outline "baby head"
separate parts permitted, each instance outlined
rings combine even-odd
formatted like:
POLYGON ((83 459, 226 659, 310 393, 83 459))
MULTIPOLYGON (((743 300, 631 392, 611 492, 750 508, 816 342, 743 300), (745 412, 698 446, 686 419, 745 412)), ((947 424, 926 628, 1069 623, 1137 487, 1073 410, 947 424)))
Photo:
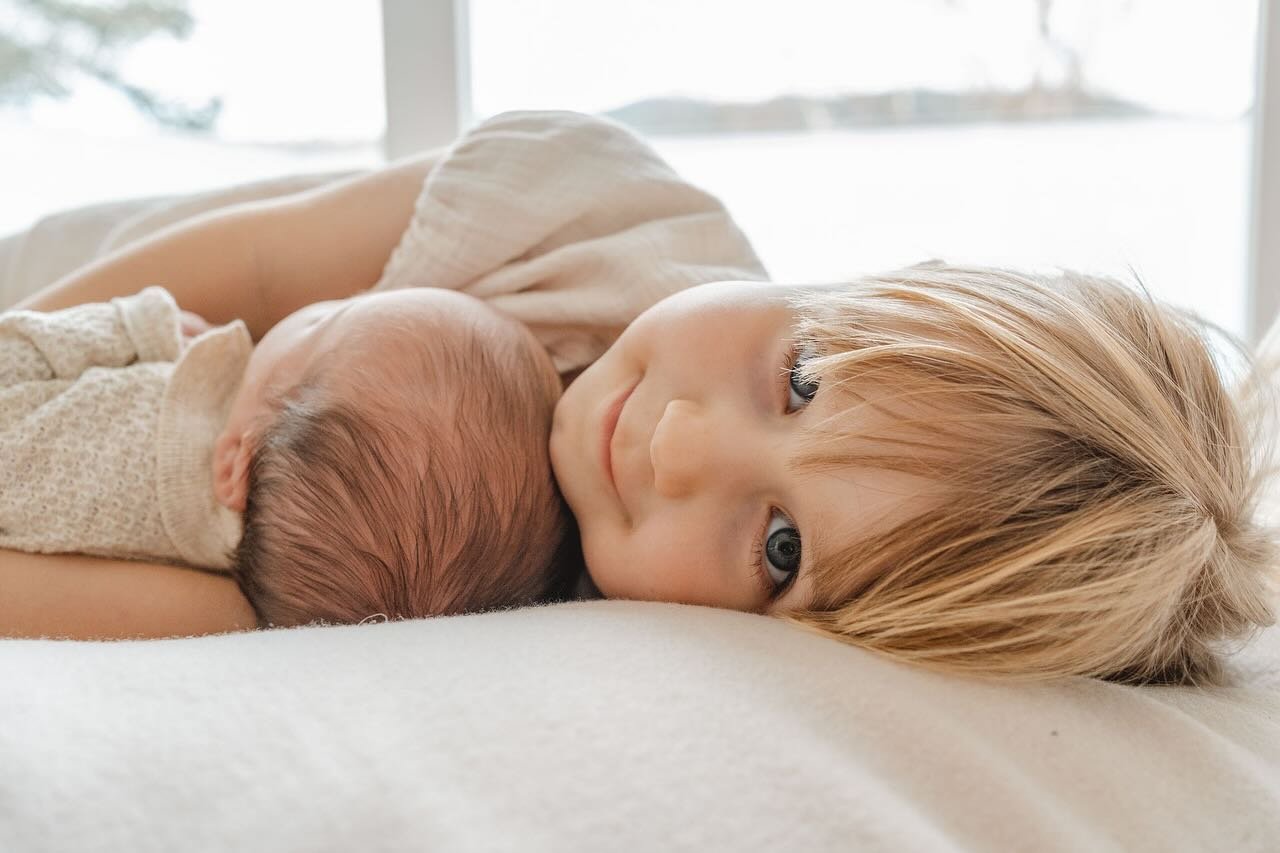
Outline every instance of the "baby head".
POLYGON ((1128 681, 1213 682, 1219 678, 1218 643, 1271 620, 1265 589, 1274 540, 1252 517, 1260 470, 1249 422, 1226 389, 1198 323, 1115 281, 1072 274, 1045 276, 931 264, 848 284, 799 287, 744 282, 707 285, 668 298, 641 317, 565 393, 556 411, 550 448, 557 477, 577 520, 590 576, 607 596, 678 601, 771 613, 889 656, 951 671, 1022 677, 1089 675, 1128 681))
POLYGON ((555 592, 557 555, 568 529, 568 516, 553 482, 546 451, 551 415, 561 385, 548 356, 527 329, 466 294, 420 287, 309 305, 272 327, 255 348, 214 455, 215 487, 219 501, 244 513, 244 532, 233 560, 238 581, 264 624, 349 623, 380 615, 391 619, 460 613, 533 602, 555 592))

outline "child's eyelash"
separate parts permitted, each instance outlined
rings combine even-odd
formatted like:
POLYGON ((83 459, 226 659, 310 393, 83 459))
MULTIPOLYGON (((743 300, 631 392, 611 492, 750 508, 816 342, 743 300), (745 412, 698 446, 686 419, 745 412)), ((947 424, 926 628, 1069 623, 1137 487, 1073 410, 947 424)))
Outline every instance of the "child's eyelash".
POLYGON ((763 538, 772 514, 772 510, 767 514, 764 527, 757 531, 753 538, 750 564, 753 575, 761 589, 771 601, 778 591, 763 564, 763 538))
POLYGON ((801 352, 805 349, 803 342, 794 339, 789 346, 785 349, 778 374, 779 378, 779 390, 783 412, 787 411, 789 396, 789 387, 792 376, 798 364, 801 352))
POLYGON ((779 391, 783 404, 783 411, 787 413, 790 383, 803 355, 808 354, 817 355, 817 346, 813 341, 797 338, 792 340, 784 352, 778 372, 780 387, 779 391))

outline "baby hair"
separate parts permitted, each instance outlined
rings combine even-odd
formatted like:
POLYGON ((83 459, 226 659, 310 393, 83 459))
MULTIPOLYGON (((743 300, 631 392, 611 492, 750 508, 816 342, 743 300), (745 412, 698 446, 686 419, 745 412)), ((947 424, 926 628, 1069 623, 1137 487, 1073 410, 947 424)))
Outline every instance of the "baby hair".
POLYGON ((890 428, 855 436, 834 417, 812 429, 797 469, 814 471, 838 462, 926 476, 937 487, 917 516, 829 555, 813 569, 814 605, 790 617, 811 628, 892 657, 950 671, 1011 677, 1094 676, 1125 682, 1221 684, 1221 645, 1273 620, 1268 588, 1277 548, 1271 531, 1254 518, 1264 461, 1256 414, 1239 406, 1226 388, 1201 322, 1115 280, 1070 272, 1046 275, 932 263, 858 281, 842 289, 799 293, 799 339, 817 354, 803 368, 825 393, 890 412, 890 428))
POLYGON ((570 519, 553 481, 547 449, 555 393, 527 352, 512 341, 468 334, 459 348, 422 347, 416 331, 379 328, 382 357, 361 359, 358 340, 338 358, 326 358, 296 387, 276 401, 278 413, 263 429, 251 461, 244 533, 235 556, 236 577, 264 625, 289 626, 314 622, 357 623, 377 615, 392 619, 461 613, 537 602, 564 585, 555 565, 570 519), (386 358, 387 337, 402 336, 394 358, 386 358))

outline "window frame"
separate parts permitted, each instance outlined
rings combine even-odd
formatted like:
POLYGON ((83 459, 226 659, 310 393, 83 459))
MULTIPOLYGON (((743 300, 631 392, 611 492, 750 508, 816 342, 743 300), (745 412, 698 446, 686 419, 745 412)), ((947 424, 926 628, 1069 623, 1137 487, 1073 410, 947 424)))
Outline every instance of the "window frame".
POLYGON ((1280 233, 1280 14, 1269 14, 1269 0, 1260 0, 1256 60, 1256 92, 1253 113, 1252 171, 1250 193, 1250 232, 1247 239, 1249 270, 1247 278, 1246 327, 1249 343, 1257 344, 1280 312, 1280 240, 1266 238, 1280 233))
POLYGON ((384 154, 388 160, 395 160, 424 149, 448 144, 471 124, 470 47, 468 0, 382 0, 382 17, 386 119, 384 154))

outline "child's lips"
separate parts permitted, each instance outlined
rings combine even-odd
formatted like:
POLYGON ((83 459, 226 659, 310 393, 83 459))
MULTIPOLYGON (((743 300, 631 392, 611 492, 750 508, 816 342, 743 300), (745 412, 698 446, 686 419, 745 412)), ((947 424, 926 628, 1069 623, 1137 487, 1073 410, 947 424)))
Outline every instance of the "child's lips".
POLYGON ((602 420, 600 457, 604 474, 620 503, 622 499, 614 463, 614 453, 613 442, 621 415, 627 401, 639 383, 638 379, 618 395, 606 409, 602 420))

